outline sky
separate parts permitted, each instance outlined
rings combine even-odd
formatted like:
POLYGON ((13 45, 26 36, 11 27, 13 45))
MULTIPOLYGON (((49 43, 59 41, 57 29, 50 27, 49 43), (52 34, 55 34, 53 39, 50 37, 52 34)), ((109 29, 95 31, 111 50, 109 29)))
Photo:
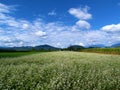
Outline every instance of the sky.
POLYGON ((87 47, 89 46, 96 45, 100 45, 111 46, 115 44, 120 43, 120 0, 0 0, 0 47, 8 47, 33 46, 42 45, 46 44, 57 47, 67 47, 71 45, 79 45, 87 47))

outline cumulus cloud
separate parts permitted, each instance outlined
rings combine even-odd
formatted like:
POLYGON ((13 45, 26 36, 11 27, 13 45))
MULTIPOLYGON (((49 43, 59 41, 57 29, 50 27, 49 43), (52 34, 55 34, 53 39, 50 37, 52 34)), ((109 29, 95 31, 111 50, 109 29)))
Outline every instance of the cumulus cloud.
POLYGON ((8 6, 1 3, 0 4, 0 12, 3 13, 9 13, 12 7, 13 6, 8 6))
POLYGON ((118 31, 120 31, 120 22, 119 24, 115 24, 107 25, 102 27, 101 30, 113 32, 118 31))
POLYGON ((41 36, 46 35, 46 32, 38 31, 34 33, 36 34, 34 35, 41 36))
POLYGON ((87 20, 92 18, 92 14, 88 13, 89 8, 90 7, 86 6, 83 8, 70 8, 68 11, 69 13, 79 19, 80 20, 76 22, 76 26, 75 26, 71 29, 74 31, 77 29, 75 28, 86 29, 90 29, 91 26, 90 23, 87 22, 87 20))
MULTIPOLYGON (((42 37, 46 34, 43 30, 42 32, 43 28, 41 31, 42 26, 40 24, 41 23, 39 19, 35 20, 32 22, 30 22, 26 20, 21 19, 17 19, 9 15, 9 12, 10 14, 13 8, 13 6, 8 6, 0 3, 0 33, 1 31, 0 36, 0 46, 16 46, 23 45, 24 42, 24 45, 32 45, 32 43, 34 43, 39 39, 38 36, 41 37, 42 37), (37 23, 39 23, 39 24, 38 26, 37 23)), ((44 25, 43 22, 42 25, 44 25)))
POLYGON ((96 44, 102 44, 110 46, 111 45, 115 43, 120 42, 120 34, 119 32, 115 33, 109 33, 106 31, 119 31, 119 24, 103 26, 101 30, 90 30, 91 25, 85 20, 92 18, 92 15, 88 13, 88 7, 80 8, 72 8, 69 10, 70 14, 71 14, 78 18, 78 20, 74 25, 68 26, 61 22, 49 22, 47 23, 43 20, 39 18, 36 19, 30 22, 31 21, 16 18, 10 15, 9 12, 10 14, 12 10, 11 6, 3 5, 5 4, 0 4, 0 46, 34 46, 38 45, 47 44, 60 47, 67 47, 67 46, 75 44, 84 46, 88 46, 96 44), (88 30, 83 30, 86 29, 88 30))
POLYGON ((80 42, 81 43, 79 43, 76 45, 85 46, 84 44, 80 42))
POLYGON ((80 28, 84 28, 82 29, 86 28, 84 29, 90 29, 91 25, 86 21, 82 20, 80 20, 76 22, 76 25, 80 28))
POLYGON ((83 20, 87 20, 92 18, 92 16, 89 12, 88 14, 89 7, 87 6, 83 8, 70 8, 68 12, 72 15, 79 19, 83 20))

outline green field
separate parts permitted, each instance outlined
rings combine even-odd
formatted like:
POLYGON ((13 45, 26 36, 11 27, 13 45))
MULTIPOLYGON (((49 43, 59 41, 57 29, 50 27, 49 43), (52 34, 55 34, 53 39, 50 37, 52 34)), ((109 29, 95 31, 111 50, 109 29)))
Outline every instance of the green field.
POLYGON ((86 48, 79 51, 84 52, 89 52, 98 53, 111 54, 115 54, 120 55, 120 48, 86 48))
POLYGON ((22 56, 21 55, 17 57, 10 57, 12 58, 6 57, 0 58, 0 90, 120 90, 120 56, 118 55, 111 55, 99 54, 91 53, 63 51, 64 52, 61 51, 57 52, 48 52, 31 54, 22 56))
POLYGON ((25 56, 26 55, 38 53, 39 52, 0 52, 0 58, 7 58, 10 57, 8 58, 13 57, 25 56))

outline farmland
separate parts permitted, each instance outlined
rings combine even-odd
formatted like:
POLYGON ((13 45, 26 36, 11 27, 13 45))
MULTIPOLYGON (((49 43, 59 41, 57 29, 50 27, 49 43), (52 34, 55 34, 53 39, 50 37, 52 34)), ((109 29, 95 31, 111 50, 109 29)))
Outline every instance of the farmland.
POLYGON ((33 54, 38 52, 28 52, 20 51, 22 52, 17 52, 13 51, 15 52, 0 52, 0 58, 9 58, 7 57, 11 58, 9 57, 13 58, 11 57, 17 57, 27 55, 33 54))
POLYGON ((116 54, 120 55, 120 48, 85 48, 87 49, 83 49, 79 51, 85 52, 89 52, 98 53, 111 54, 116 54))
POLYGON ((11 58, 7 57, 4 57, 0 58, 0 90, 120 90, 120 56, 118 55, 110 55, 91 53, 80 52, 66 51, 59 51, 57 52, 46 52, 38 53, 24 54, 20 55, 17 51, 18 56, 17 57, 11 56, 11 58))

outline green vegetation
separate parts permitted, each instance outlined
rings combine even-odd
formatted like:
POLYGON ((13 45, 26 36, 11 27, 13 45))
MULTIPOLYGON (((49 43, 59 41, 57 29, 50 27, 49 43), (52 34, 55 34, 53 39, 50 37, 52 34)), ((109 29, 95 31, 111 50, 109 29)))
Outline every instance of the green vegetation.
POLYGON ((0 52, 0 58, 13 57, 17 57, 27 55, 36 53, 38 52, 19 52, 15 51, 13 52, 0 52))
POLYGON ((74 46, 70 46, 67 48, 61 49, 64 51, 73 51, 86 52, 98 53, 109 54, 115 54, 120 55, 120 47, 116 47, 112 48, 108 47, 102 48, 97 48, 93 47, 85 48, 81 46, 77 45, 72 45, 74 46))
POLYGON ((110 54, 116 54, 120 55, 120 48, 87 48, 85 49, 80 50, 78 51, 87 52, 99 53, 110 54))
POLYGON ((29 55, 19 57, 9 58, 1 58, 0 61, 0 90, 120 90, 120 56, 118 55, 108 55, 91 53, 75 52, 69 52, 65 51, 63 52, 47 52, 29 55))

